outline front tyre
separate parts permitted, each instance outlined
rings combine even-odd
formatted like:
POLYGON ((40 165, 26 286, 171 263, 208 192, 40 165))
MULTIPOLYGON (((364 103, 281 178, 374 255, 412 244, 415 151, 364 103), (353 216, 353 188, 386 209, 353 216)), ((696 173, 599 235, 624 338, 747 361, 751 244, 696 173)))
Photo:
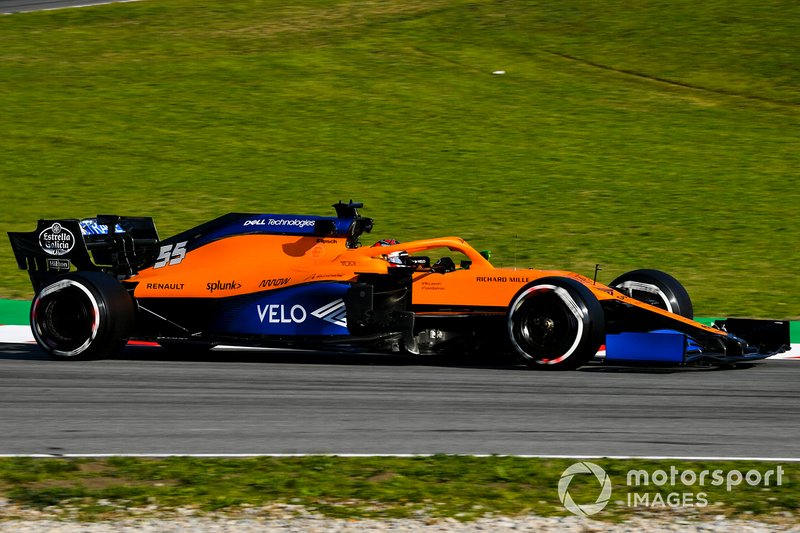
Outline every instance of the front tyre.
POLYGON ((693 318, 693 306, 687 291, 680 282, 670 275, 662 271, 650 269, 640 269, 623 274, 612 281, 608 286, 635 299, 675 314, 691 319, 693 318))
POLYGON ((559 370, 575 369, 587 363, 594 357, 605 338, 605 322, 603 309, 594 294, 580 282, 566 277, 547 277, 535 281, 521 289, 512 300, 507 315, 508 334, 511 344, 517 353, 522 356, 530 367, 538 369, 559 370))
POLYGON ((87 271, 69 274, 42 289, 34 298, 31 308, 31 328, 37 344, 55 360, 86 360, 112 356, 124 347, 132 331, 134 322, 134 305, 128 293, 116 279, 100 272, 87 271))

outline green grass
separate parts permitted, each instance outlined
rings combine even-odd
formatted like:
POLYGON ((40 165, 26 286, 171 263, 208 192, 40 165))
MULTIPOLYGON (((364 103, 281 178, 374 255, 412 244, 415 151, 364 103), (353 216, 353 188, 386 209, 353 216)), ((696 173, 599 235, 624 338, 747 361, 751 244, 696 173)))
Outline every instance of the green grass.
MULTIPOLYGON (((133 515, 150 506, 151 514, 168 514, 180 508, 193 508, 199 513, 217 512, 234 515, 247 508, 262 508, 277 504, 299 505, 310 511, 337 517, 454 517, 466 521, 490 514, 509 516, 528 514, 543 516, 568 516, 558 497, 558 484, 562 473, 575 460, 502 457, 475 457, 441 456, 410 458, 343 458, 330 455, 292 458, 206 459, 180 457, 161 459, 116 458, 104 459, 0 459, 0 496, 23 508, 67 511, 60 514, 85 519, 100 519, 133 515)), ((721 470, 723 479, 731 469, 758 471, 763 476, 769 470, 775 471, 778 464, 738 462, 632 461, 602 459, 592 460, 606 470, 612 483, 612 495, 605 509, 594 517, 603 520, 619 520, 653 512, 676 512, 666 507, 628 506, 628 493, 649 494, 652 502, 658 492, 666 502, 669 493, 689 493, 708 502, 707 506, 682 510, 696 517, 724 514, 728 516, 793 516, 798 506, 797 464, 784 464, 781 486, 777 486, 774 473, 769 485, 750 486, 745 482, 730 488, 712 485, 710 473, 706 485, 674 485, 628 487, 626 481, 629 469, 677 471, 676 481, 683 471, 721 470)), ((576 504, 595 503, 600 486, 593 476, 577 475, 568 488, 576 504)))
MULTIPOLYGON (((366 202, 365 214, 376 219, 375 239, 390 236, 405 240, 457 233, 479 249, 493 249, 495 264, 571 269, 591 276, 595 263, 602 263, 601 282, 634 268, 666 269, 686 284, 700 316, 800 317, 797 266, 800 262, 800 66, 800 4, 791 0, 687 2, 437 0, 369 1, 148 0, 136 3, 0 17, 0 51, 0 230, 32 230, 37 217, 80 217, 109 212, 154 216, 163 237, 228 211, 330 213, 329 204, 351 198, 366 202)), ((31 291, 7 244, 0 247, 0 297, 28 297, 31 291)))

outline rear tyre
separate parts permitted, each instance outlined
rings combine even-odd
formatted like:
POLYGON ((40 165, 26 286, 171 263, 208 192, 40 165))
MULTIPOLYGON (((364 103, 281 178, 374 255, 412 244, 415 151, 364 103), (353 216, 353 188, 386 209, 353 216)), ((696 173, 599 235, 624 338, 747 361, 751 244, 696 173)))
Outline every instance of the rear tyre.
POLYGON ((568 370, 578 368, 592 359, 605 339, 604 312, 598 300, 590 290, 577 281, 564 277, 547 277, 532 282, 519 291, 512 300, 508 310, 507 321, 509 339, 514 349, 531 368, 553 370, 568 370))
POLYGON ((124 347, 133 329, 134 321, 134 307, 133 302, 126 290, 118 281, 103 273, 87 271, 69 274, 42 289, 34 298, 31 308, 31 328, 37 344, 55 360, 87 360, 113 356, 124 347))
POLYGON ((648 269, 640 269, 623 274, 612 281, 608 286, 635 299, 690 319, 693 319, 693 306, 687 291, 678 280, 666 273, 658 270, 648 269))

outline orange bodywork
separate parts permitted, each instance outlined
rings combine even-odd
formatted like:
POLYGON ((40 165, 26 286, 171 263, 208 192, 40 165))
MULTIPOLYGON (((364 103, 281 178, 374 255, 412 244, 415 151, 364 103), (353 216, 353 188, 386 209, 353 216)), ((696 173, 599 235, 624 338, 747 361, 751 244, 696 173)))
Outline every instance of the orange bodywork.
POLYGON ((135 298, 222 298, 261 292, 315 282, 356 282, 361 274, 389 274, 391 269, 404 268, 390 263, 387 259, 388 254, 404 251, 412 255, 438 249, 445 249, 465 255, 471 263, 468 268, 461 268, 445 273, 436 273, 429 270, 412 272, 412 306, 436 306, 440 311, 449 308, 495 308, 502 313, 514 296, 523 286, 545 276, 561 276, 575 279, 590 289, 600 302, 615 300, 627 305, 639 307, 709 333, 721 335, 725 333, 634 299, 583 276, 568 271, 525 269, 497 268, 461 238, 449 237, 421 240, 388 246, 348 248, 345 238, 297 236, 254 233, 226 237, 192 250, 176 264, 143 269, 127 281, 137 283, 134 290, 135 298), (231 269, 220 269, 221 265, 231 265, 231 269))
POLYGON ((735 319, 717 320, 712 328, 690 319, 694 309, 686 289, 671 275, 654 269, 637 269, 616 277, 610 287, 570 271, 493 267, 486 252, 479 252, 459 237, 444 237, 401 243, 387 238, 367 248, 358 240, 372 231, 374 220, 360 215, 361 202, 334 203, 335 216, 228 213, 161 240, 151 217, 100 215, 87 219, 40 219, 34 231, 8 233, 19 269, 28 270, 35 292, 32 319, 38 344, 55 357, 93 357, 116 348, 125 339, 156 341, 166 347, 231 345, 372 351, 426 355, 490 352, 519 356, 532 367, 573 369, 589 362, 606 343, 605 362, 726 365, 765 358, 783 350, 789 343, 788 323, 735 319))

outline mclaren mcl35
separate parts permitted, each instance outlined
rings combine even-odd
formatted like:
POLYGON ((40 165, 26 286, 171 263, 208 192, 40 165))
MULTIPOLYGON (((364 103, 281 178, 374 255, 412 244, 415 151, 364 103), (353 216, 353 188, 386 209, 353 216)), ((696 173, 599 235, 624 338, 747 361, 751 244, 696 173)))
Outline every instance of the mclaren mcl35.
POLYGON ((154 341, 169 349, 205 349, 220 345, 422 354, 483 352, 514 354, 536 369, 575 369, 596 358, 607 363, 702 364, 727 365, 764 358, 788 347, 788 321, 729 319, 706 325, 693 320, 692 301, 683 286, 671 276, 658 270, 637 270, 622 274, 606 286, 580 274, 564 271, 493 267, 486 252, 479 252, 459 237, 444 237, 400 243, 390 240, 363 247, 359 239, 373 228, 373 220, 359 214, 360 203, 335 204, 336 216, 230 213, 161 241, 151 218, 103 215, 87 219, 39 220, 36 231, 8 233, 19 267, 28 271, 35 291, 30 314, 32 332, 38 345, 53 358, 74 360, 110 357, 130 340, 154 341))

